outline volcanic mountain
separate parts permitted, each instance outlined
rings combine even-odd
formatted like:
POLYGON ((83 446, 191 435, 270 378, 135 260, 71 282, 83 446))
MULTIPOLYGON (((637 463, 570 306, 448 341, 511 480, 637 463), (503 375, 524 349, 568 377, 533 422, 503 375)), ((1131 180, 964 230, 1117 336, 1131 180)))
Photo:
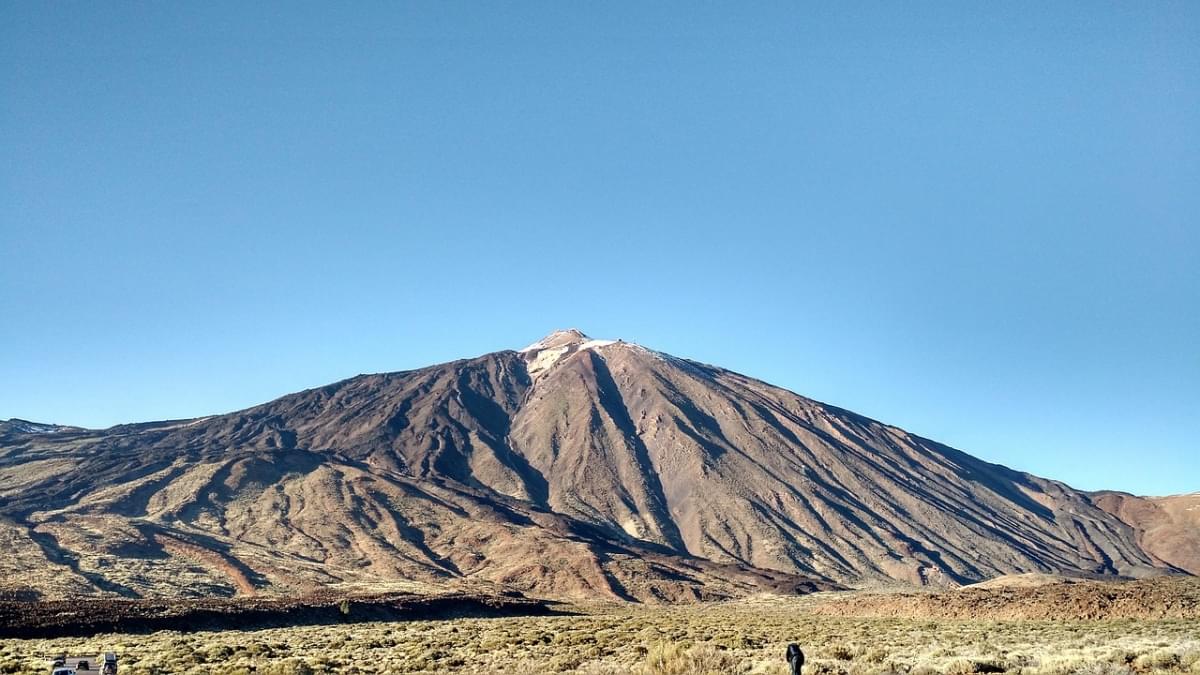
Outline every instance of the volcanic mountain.
POLYGON ((16 421, 0 424, 0 538, 9 554, 0 560, 0 576, 9 591, 34 596, 107 593, 133 597, 295 593, 328 587, 446 586, 513 589, 545 597, 669 600, 728 597, 759 591, 799 592, 838 586, 902 582, 954 586, 1014 573, 1141 576, 1182 570, 1185 565, 1142 548, 1139 527, 1111 497, 1102 501, 1061 483, 991 464, 930 440, 736 373, 620 341, 594 340, 571 329, 556 332, 520 351, 504 351, 412 371, 358 376, 227 415, 90 430, 16 421))

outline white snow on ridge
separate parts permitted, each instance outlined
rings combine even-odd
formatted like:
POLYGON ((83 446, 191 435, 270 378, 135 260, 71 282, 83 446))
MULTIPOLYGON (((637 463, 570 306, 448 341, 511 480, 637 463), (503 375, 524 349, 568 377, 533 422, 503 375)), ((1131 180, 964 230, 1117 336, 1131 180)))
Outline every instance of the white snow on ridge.
POLYGON ((525 355, 529 374, 535 377, 551 369, 569 355, 584 350, 600 349, 612 345, 637 346, 617 340, 593 339, 575 329, 554 331, 544 338, 518 351, 525 355))
POLYGON ((50 434, 59 432, 64 428, 60 425, 39 423, 14 418, 7 421, 11 429, 19 433, 30 434, 50 434))
MULTIPOLYGON (((537 351, 527 365, 527 370, 532 377, 544 371, 548 370, 570 351, 570 347, 566 346, 554 349, 544 349, 537 351)), ((526 349, 521 352, 529 353, 526 349)))
POLYGON ((590 340, 588 336, 576 329, 567 329, 565 330, 556 330, 543 338, 519 351, 523 353, 531 352, 549 348, 559 347, 572 344, 584 342, 590 340))

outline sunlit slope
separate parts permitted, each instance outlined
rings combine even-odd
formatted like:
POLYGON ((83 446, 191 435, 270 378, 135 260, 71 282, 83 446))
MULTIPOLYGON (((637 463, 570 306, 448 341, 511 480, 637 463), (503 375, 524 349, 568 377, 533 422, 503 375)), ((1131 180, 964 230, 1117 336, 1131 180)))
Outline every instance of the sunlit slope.
POLYGON ((564 330, 520 351, 506 351, 408 372, 360 376, 227 415, 89 431, 63 427, 0 427, 0 534, 15 553, 0 562, 7 589, 35 594, 106 592, 130 595, 293 593, 320 587, 367 586, 510 588, 551 597, 680 600, 895 581, 952 586, 1022 572, 1146 575, 1172 566, 1140 548, 1134 528, 1064 484, 1009 470, 886 425, 723 369, 683 360, 629 343, 595 340, 564 330))

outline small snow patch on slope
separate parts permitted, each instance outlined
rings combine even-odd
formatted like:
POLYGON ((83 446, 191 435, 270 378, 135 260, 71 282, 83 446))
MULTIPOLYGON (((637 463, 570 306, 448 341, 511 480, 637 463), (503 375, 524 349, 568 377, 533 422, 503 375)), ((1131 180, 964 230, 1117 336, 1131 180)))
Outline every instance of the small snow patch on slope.
POLYGON ((50 434, 62 431, 65 427, 59 425, 38 423, 16 418, 12 418, 2 423, 8 429, 15 432, 25 434, 50 434))
POLYGON ((566 346, 554 349, 546 349, 531 352, 527 350, 522 350, 522 352, 533 355, 527 363, 527 370, 531 376, 535 376, 540 373, 548 370, 570 351, 570 347, 566 346))

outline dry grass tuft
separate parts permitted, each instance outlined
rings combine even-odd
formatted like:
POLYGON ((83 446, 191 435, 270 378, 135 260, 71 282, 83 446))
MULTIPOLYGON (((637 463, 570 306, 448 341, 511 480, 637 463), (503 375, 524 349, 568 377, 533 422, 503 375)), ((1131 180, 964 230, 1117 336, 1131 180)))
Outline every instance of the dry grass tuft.
POLYGON ((649 650, 641 670, 642 675, 734 675, 748 672, 749 666, 721 648, 708 644, 687 648, 682 645, 673 643, 660 643, 649 650))

